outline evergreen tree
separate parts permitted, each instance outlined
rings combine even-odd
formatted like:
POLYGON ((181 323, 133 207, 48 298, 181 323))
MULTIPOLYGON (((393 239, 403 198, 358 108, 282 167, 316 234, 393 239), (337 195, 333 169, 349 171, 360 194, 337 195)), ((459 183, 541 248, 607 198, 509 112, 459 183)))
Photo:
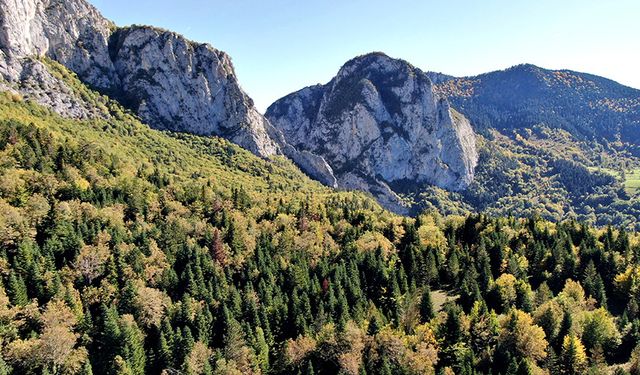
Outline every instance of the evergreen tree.
POLYGON ((564 343, 564 339, 571 331, 573 325, 573 321, 570 313, 565 310, 563 317, 558 333, 556 337, 556 343, 555 348, 560 349, 562 344, 564 343))
POLYGON ((311 360, 307 361, 305 370, 304 375, 315 375, 315 373, 311 360))
POLYGON ((9 275, 9 279, 7 287, 7 293, 10 299, 11 303, 18 306, 22 306, 26 305, 29 301, 27 294, 27 288, 22 277, 13 271, 9 275))
POLYGON ((428 286, 423 289, 420 305, 420 318, 421 316, 420 322, 425 323, 434 318, 435 314, 432 301, 430 288, 428 286))
POLYGON ((144 348, 144 336, 142 331, 137 326, 131 316, 127 316, 127 319, 123 319, 121 325, 121 347, 119 351, 121 356, 126 362, 131 374, 136 375, 141 375, 145 374, 146 356, 144 348))

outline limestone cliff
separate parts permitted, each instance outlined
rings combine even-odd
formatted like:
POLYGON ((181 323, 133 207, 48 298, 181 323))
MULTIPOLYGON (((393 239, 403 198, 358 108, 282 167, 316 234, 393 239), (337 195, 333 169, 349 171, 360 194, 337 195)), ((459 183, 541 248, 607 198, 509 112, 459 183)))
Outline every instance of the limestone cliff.
MULTIPOLYGON (((88 118, 96 115, 95 109, 74 94, 72 90, 48 71, 40 58, 45 57, 58 62, 77 74, 80 79, 91 87, 122 101, 152 127, 198 134, 223 136, 265 158, 292 148, 276 142, 270 134, 278 133, 254 107, 252 101, 240 87, 229 57, 209 45, 194 43, 177 34, 150 27, 132 27, 119 29, 84 0, 0 0, 0 89, 18 91, 28 98, 50 107, 65 117, 88 118)), ((313 164, 320 168, 327 168, 322 159, 313 164)), ((329 172, 324 170, 310 172, 321 175, 329 172)))
POLYGON ((278 101, 269 108, 266 115, 273 125, 284 133, 287 141, 297 148, 323 156, 333 169, 341 187, 369 191, 387 207, 400 212, 408 212, 396 193, 410 190, 424 184, 432 184, 450 190, 463 190, 473 179, 478 157, 473 130, 466 118, 450 108, 447 101, 436 94, 431 82, 425 73, 404 61, 391 58, 381 53, 374 53, 353 59, 345 64, 334 79, 327 84, 305 88, 278 101))

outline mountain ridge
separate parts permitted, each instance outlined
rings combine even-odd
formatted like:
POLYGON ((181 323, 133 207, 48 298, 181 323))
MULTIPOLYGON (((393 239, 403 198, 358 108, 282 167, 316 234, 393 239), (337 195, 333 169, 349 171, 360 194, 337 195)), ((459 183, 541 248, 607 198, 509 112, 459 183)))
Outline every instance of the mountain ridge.
MULTIPOLYGON (((612 141, 619 139, 634 146, 640 145, 640 90, 619 83, 613 80, 592 74, 579 72, 567 69, 557 70, 545 69, 532 64, 520 64, 509 68, 467 77, 448 77, 440 81, 436 86, 438 91, 449 99, 456 108, 469 117, 479 131, 489 128, 508 129, 529 127, 543 122, 552 127, 557 127, 570 131, 575 137, 612 141)), ((434 77, 439 73, 427 73, 434 77)))
POLYGON ((252 99, 241 89, 229 56, 208 44, 192 42, 180 34, 151 26, 134 26, 119 28, 101 15, 95 7, 83 0, 67 0, 60 2, 45 0, 1 0, 0 73, 5 83, 0 83, 5 89, 17 91, 69 117, 90 118, 97 113, 80 98, 73 96, 68 86, 48 72, 48 67, 40 59, 45 56, 60 63, 75 72, 88 85, 119 100, 152 127, 156 128, 197 134, 222 136, 262 157, 285 154, 297 163, 306 173, 329 186, 336 186, 331 169, 321 157, 307 152, 300 152, 291 146, 256 109, 252 99))

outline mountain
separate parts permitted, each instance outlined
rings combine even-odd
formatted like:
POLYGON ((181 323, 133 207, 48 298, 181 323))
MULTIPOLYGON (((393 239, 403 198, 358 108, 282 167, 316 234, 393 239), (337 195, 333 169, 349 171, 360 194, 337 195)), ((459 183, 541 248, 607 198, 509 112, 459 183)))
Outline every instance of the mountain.
POLYGON ((640 91, 599 76, 567 70, 548 70, 529 64, 522 64, 505 70, 493 72, 471 77, 457 78, 435 73, 428 73, 431 78, 437 77, 437 91, 451 102, 454 107, 470 119, 476 129, 480 130, 493 128, 501 130, 527 128, 543 123, 549 127, 563 129, 580 139, 604 139, 610 141, 618 140, 633 145, 636 152, 640 146, 640 91))
MULTIPOLYGON (((119 29, 99 14, 97 10, 83 0, 52 1, 48 0, 30 0, 22 1, 2 0, 2 33, 0 45, 8 63, 2 72, 5 79, 19 85, 32 77, 32 70, 43 71, 41 63, 31 58, 45 56, 60 63, 73 71, 90 86, 121 99, 146 122, 157 128, 207 135, 216 134, 224 136, 261 156, 269 156, 278 152, 278 145, 268 136, 264 120, 255 109, 250 99, 241 89, 236 79, 230 59, 227 55, 207 45, 190 42, 176 34, 150 27, 134 27, 119 29)), ((56 90, 49 95, 58 96, 60 91, 56 90)), ((66 99, 50 99, 54 103, 66 99)))
POLYGON ((450 190, 463 190, 473 179, 477 158, 475 134, 466 118, 450 108, 448 102, 436 93, 431 82, 425 73, 404 61, 391 58, 381 53, 374 53, 358 57, 346 63, 328 84, 309 87, 281 99, 268 108, 266 116, 276 128, 280 130, 291 144, 298 148, 323 156, 334 170, 339 187, 369 191, 386 207, 399 212, 409 212, 410 208, 396 195, 408 185, 431 184, 450 190))
POLYGON ((475 210, 501 215, 512 214, 525 215, 540 214, 552 220, 574 217, 604 225, 613 224, 637 228, 640 217, 640 193, 638 181, 640 176, 640 91, 594 75, 565 70, 548 70, 529 64, 523 64, 504 70, 468 77, 458 78, 439 73, 427 73, 436 83, 436 91, 450 101, 452 106, 469 118, 475 130, 483 138, 476 178, 461 196, 444 198, 462 202, 475 210))
POLYGON ((285 154, 294 160, 307 173, 329 186, 336 185, 331 169, 321 157, 294 149, 286 141, 255 108, 252 100, 240 87, 229 56, 209 45, 192 42, 175 33, 146 26, 119 28, 101 16, 95 8, 83 0, 28 0, 22 1, 0 0, 0 74, 4 80, 0 85, 19 92, 55 110, 65 116, 77 118, 90 118, 95 116, 95 109, 73 95, 73 90, 51 74, 45 59, 58 62, 77 74, 84 83, 119 101, 154 128, 204 135, 216 135, 224 137, 262 157, 285 154))
POLYGON ((393 59, 381 53, 374 53, 350 60, 328 84, 308 87, 276 101, 267 111, 266 116, 295 147, 324 156, 335 172, 340 187, 369 191, 386 207, 401 213, 414 213, 434 209, 444 213, 461 214, 473 211, 496 215, 541 216, 551 220, 576 218, 602 225, 612 224, 634 228, 640 226, 640 163, 637 131, 639 127, 639 91, 596 76, 568 71, 549 71, 530 65, 523 65, 474 77, 459 78, 441 73, 425 73, 403 61, 393 59))

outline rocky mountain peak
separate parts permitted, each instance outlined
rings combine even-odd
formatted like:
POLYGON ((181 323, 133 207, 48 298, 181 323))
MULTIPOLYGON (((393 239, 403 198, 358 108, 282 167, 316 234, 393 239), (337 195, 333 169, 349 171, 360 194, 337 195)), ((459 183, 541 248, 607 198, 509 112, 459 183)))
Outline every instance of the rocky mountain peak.
POLYGON ((115 25, 103 17, 94 7, 83 0, 0 0, 0 49, 3 55, 3 60, 8 59, 12 63, 0 63, 6 67, 0 70, 5 79, 15 80, 24 65, 16 62, 21 59, 46 56, 66 66, 81 78, 97 88, 107 90, 119 84, 118 79, 113 70, 113 65, 107 52, 108 39, 115 25))
MULTIPOLYGON (((45 56, 60 63, 76 73, 88 85, 114 97, 133 110, 152 127, 198 134, 224 136, 264 158, 281 152, 281 148, 267 133, 268 122, 255 109, 252 101, 240 87, 229 57, 209 45, 194 43, 175 33, 147 26, 136 26, 119 29, 105 18, 92 6, 83 0, 0 0, 2 6, 1 19, 0 47, 5 56, 0 72, 7 81, 12 82, 20 89, 24 80, 29 78, 33 66, 39 63, 32 58, 45 56)), ((87 115, 80 110, 66 111, 65 106, 51 105, 65 116, 87 115)), ((70 100, 66 98, 52 98, 49 94, 44 104, 70 100)), ((64 85, 50 78, 53 87, 64 85)))
POLYGON ((279 100, 268 109, 266 115, 294 146, 323 156, 335 171, 339 186, 370 191, 387 207, 400 212, 408 211, 396 193, 425 184, 432 184, 451 190, 464 189, 472 180, 478 156, 475 144, 475 135, 468 121, 450 108, 448 102, 435 93, 431 82, 425 73, 405 61, 389 57, 381 53, 372 53, 352 59, 343 66, 333 80, 326 85, 309 87, 279 100))
POLYGON ((51 73, 42 58, 54 60, 77 74, 80 79, 91 87, 109 95, 137 113, 143 121, 155 128, 205 135, 215 135, 224 137, 262 157, 284 154, 290 157, 306 172, 327 185, 334 186, 335 182, 331 169, 322 157, 306 152, 299 152, 257 111, 252 100, 241 88, 229 56, 207 44, 195 43, 176 33, 149 26, 135 26, 119 28, 105 18, 92 6, 84 0, 0 0, 0 89, 18 91, 26 97, 49 107, 64 116, 78 118, 89 118, 97 114, 91 103, 86 103, 62 80, 51 73))

